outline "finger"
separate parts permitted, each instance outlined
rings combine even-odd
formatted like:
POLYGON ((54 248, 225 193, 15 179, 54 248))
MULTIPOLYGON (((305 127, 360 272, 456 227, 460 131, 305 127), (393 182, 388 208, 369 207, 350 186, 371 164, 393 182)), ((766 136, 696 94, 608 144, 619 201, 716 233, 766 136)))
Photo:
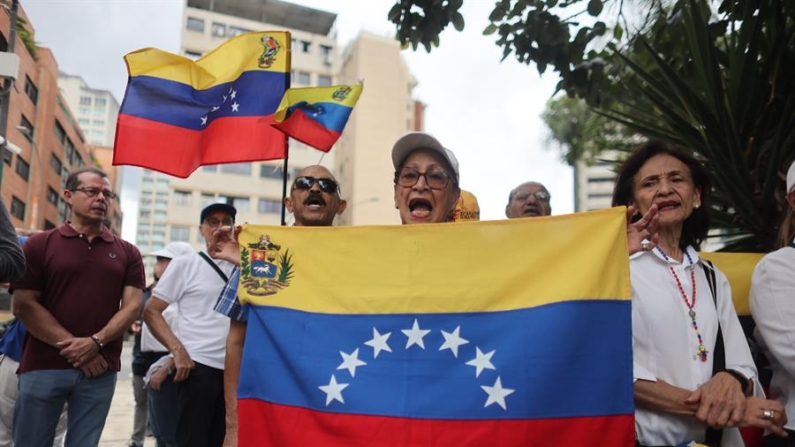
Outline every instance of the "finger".
POLYGON ((689 404, 693 404, 698 402, 702 399, 701 398, 702 393, 701 388, 698 388, 689 395, 685 402, 689 404))

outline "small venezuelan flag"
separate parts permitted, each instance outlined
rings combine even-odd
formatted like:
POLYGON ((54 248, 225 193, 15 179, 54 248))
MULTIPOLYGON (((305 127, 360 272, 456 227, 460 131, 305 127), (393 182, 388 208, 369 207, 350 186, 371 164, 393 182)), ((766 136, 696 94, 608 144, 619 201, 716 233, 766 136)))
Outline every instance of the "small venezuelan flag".
POLYGON ((359 98, 363 89, 362 85, 319 87, 289 89, 286 93, 275 116, 275 127, 295 139, 324 152, 328 152, 339 138, 355 105, 359 98))
POLYGON ((238 392, 239 446, 422 447, 634 446, 634 422, 630 291, 624 209, 615 209, 556 217, 456 224, 324 228, 245 226, 241 236, 241 278, 238 293, 248 309, 248 323, 238 392))
POLYGON ((184 178, 202 165, 276 159, 284 158, 286 150, 286 137, 272 127, 273 117, 289 82, 290 64, 290 35, 286 32, 257 32, 243 34, 231 39, 197 61, 152 48, 144 49, 125 55, 129 76, 126 93, 119 113, 113 163, 140 166, 184 178))

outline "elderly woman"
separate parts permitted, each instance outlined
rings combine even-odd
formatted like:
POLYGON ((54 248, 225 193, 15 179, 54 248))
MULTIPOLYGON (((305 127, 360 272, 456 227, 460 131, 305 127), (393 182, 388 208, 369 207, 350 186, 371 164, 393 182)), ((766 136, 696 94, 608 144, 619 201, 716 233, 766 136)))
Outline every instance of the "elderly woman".
POLYGON ((393 146, 392 159, 395 170, 394 182, 395 202, 403 224, 433 223, 454 221, 456 205, 460 195, 458 162, 453 152, 445 148, 433 137, 424 133, 414 132, 402 136, 393 146))
POLYGON ((644 243, 644 251, 630 258, 636 419, 636 433, 639 446, 676 446, 695 441, 714 446, 733 447, 744 446, 737 426, 748 425, 762 427, 781 434, 786 417, 780 404, 766 400, 756 379, 757 373, 732 302, 730 286, 724 274, 700 259, 697 252, 709 229, 708 212, 711 187, 705 169, 695 159, 663 141, 650 141, 636 150, 621 166, 613 197, 613 205, 634 206, 641 215, 657 207, 659 239, 656 248, 644 243))
MULTIPOLYGON (((780 229, 780 249, 765 256, 756 267, 754 272, 750 297, 751 313, 757 326, 756 338, 765 351, 772 366, 773 374, 770 386, 770 396, 785 405, 788 414, 795 414, 795 335, 795 161, 788 170, 786 179, 788 208, 780 229)), ((790 423, 785 426, 789 439, 766 436, 765 443, 766 447, 795 446, 795 424, 790 423)))

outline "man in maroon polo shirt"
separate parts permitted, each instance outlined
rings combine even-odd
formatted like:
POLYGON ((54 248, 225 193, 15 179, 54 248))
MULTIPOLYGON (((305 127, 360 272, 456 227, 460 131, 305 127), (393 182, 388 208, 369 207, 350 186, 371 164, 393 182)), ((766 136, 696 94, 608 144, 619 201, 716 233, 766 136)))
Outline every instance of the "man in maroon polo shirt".
POLYGON ((116 196, 105 173, 97 168, 83 168, 72 173, 67 179, 63 196, 72 211, 72 220, 57 228, 30 236, 24 248, 27 264, 23 277, 12 284, 14 314, 29 328, 19 368, 19 394, 15 410, 14 440, 16 445, 30 447, 48 447, 52 445, 56 424, 64 404, 68 403, 68 424, 65 447, 97 445, 109 410, 119 368, 123 334, 138 314, 145 281, 141 256, 137 248, 111 233, 104 225, 110 203, 116 196))

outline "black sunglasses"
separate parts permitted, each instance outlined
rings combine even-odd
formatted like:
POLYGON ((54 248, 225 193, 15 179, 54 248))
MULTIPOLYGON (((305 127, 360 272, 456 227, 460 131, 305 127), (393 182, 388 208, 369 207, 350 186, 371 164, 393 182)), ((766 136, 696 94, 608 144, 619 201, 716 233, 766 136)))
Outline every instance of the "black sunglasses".
POLYGON ((317 183, 321 191, 331 194, 338 193, 339 191, 339 185, 333 180, 329 179, 317 178, 309 176, 296 177, 294 184, 294 188, 302 190, 310 190, 315 183, 317 183))

